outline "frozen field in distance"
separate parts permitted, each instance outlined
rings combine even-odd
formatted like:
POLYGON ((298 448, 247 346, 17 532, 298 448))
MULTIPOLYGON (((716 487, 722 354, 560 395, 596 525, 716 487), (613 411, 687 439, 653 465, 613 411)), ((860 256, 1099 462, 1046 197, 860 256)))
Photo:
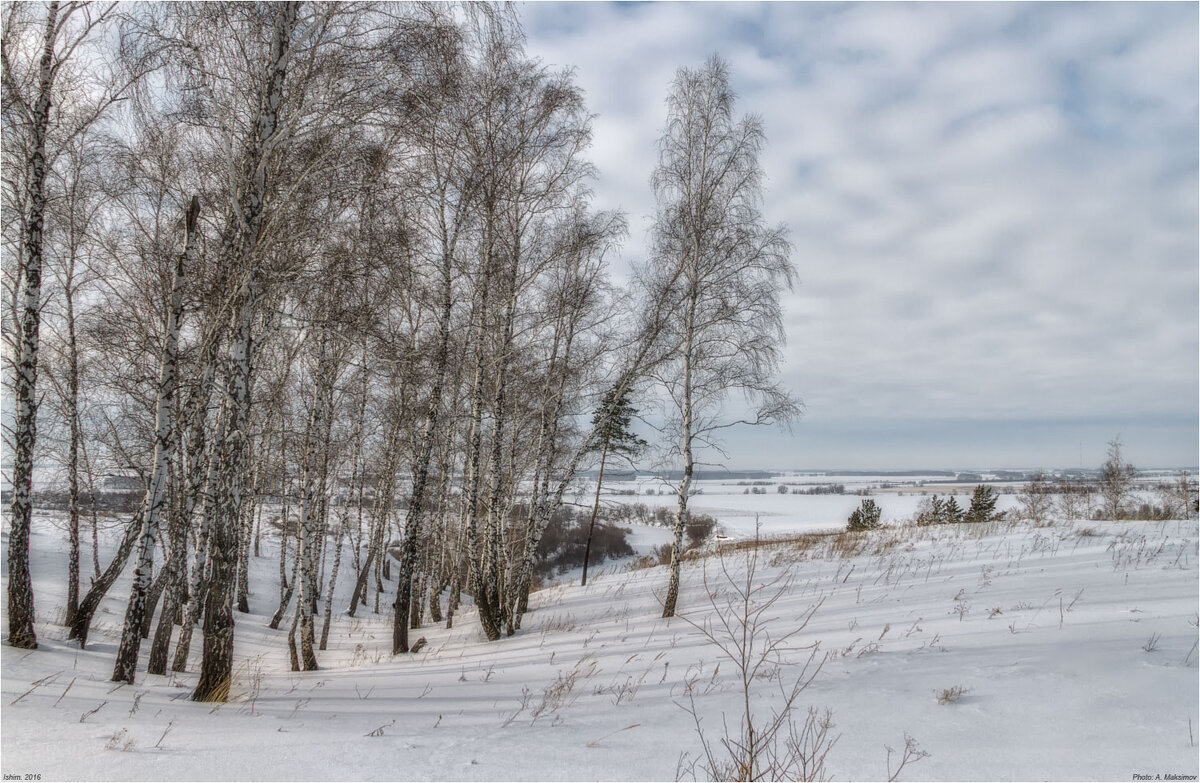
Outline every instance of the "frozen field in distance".
MULTIPOLYGON (((885 490, 878 489, 880 484, 900 484, 896 477, 846 476, 786 476, 769 480, 766 486, 750 486, 750 479, 710 479, 693 482, 693 492, 689 500, 689 509, 716 517, 726 535, 736 538, 753 537, 757 521, 764 537, 844 528, 848 517, 864 498, 854 494, 832 495, 791 494, 790 489, 816 485, 844 484, 847 492, 866 488, 882 510, 882 522, 893 524, 913 518, 925 494, 954 495, 965 511, 975 485, 893 486, 885 490), (789 489, 789 494, 778 493, 780 483, 789 489), (763 494, 747 493, 751 489, 765 490, 763 494)), ((642 477, 633 480, 605 481, 601 500, 606 503, 642 503, 653 508, 675 509, 677 503, 674 487, 658 478, 642 477)), ((1017 506, 1014 486, 995 486, 1000 495, 999 511, 1017 506)), ((593 481, 581 485, 577 495, 578 502, 590 503, 596 486, 593 481)), ((939 477, 905 478, 905 482, 924 480, 934 483, 939 477)))

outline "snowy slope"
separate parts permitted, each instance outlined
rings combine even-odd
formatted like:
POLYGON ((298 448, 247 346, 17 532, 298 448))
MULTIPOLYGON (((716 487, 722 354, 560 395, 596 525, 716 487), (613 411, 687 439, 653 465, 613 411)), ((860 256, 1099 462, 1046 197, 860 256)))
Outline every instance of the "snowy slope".
MULTIPOLYGON (((740 698, 729 661, 684 619, 662 620, 655 595, 666 586, 665 568, 625 571, 607 565, 588 586, 558 585, 536 593, 521 632, 495 643, 484 641, 469 607, 452 628, 422 628, 429 645, 419 656, 390 658, 390 617, 337 614, 320 672, 289 672, 283 632, 264 627, 277 602, 277 556, 270 547, 252 565, 253 614, 237 617, 237 673, 230 704, 213 707, 188 701, 199 659, 199 632, 187 675, 140 676, 133 687, 109 682, 129 577, 117 583, 97 620, 86 651, 66 643, 63 628, 65 534, 47 517, 37 517, 32 542, 40 649, 31 653, 3 647, 2 773, 56 779, 143 780, 674 780, 680 755, 700 749, 690 716, 680 707, 689 681, 708 732, 738 721, 740 698)), ((1130 780, 1134 774, 1198 774, 1197 523, 1087 523, 887 529, 862 537, 819 537, 760 550, 759 576, 790 579, 790 589, 770 611, 775 634, 788 631, 816 604, 821 604, 797 643, 816 644, 830 657, 799 703, 831 709, 840 739, 828 757, 827 773, 836 779, 888 779, 887 745, 901 749, 907 732, 931 755, 903 772, 908 780, 1130 780), (956 703, 939 704, 936 693, 958 685, 967 691, 956 703)), ((720 561, 713 557, 687 563, 680 607, 697 623, 710 611, 701 580, 720 586, 720 561)), ((769 709, 777 683, 762 681, 755 708, 769 709)), ((724 561, 735 579, 745 570, 741 553, 724 561)), ((348 572, 338 588, 343 608, 352 583, 348 572)), ((662 531, 650 531, 640 541, 649 547, 662 531)))

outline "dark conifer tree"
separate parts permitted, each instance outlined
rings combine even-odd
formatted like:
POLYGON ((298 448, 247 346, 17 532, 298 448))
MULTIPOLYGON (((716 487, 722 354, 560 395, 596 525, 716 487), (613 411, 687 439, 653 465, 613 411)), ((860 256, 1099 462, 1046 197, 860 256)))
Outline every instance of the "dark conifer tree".
POLYGON ((583 570, 581 585, 586 585, 591 543, 598 511, 606 463, 610 454, 631 457, 648 444, 631 430, 631 421, 638 414, 629 401, 631 389, 627 387, 621 390, 613 388, 606 393, 593 418, 593 429, 600 452, 600 460, 596 491, 586 539, 583 570))
POLYGON ((996 509, 998 496, 993 488, 983 485, 978 485, 974 491, 970 506, 961 521, 972 523, 991 521, 1000 517, 996 509))

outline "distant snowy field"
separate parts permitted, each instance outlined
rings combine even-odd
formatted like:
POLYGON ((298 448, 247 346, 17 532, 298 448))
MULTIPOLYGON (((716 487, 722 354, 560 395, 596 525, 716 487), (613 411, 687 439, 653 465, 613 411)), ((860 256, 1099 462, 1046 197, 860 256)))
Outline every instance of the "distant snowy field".
MULTIPOLYGON (((322 671, 288 672, 285 632, 265 628, 278 600, 276 542, 252 563, 252 614, 237 616, 237 669, 230 703, 218 706, 190 703, 200 655, 197 632, 188 673, 158 677, 140 673, 133 687, 109 682, 130 575, 117 583, 98 616, 86 651, 64 641, 65 536, 59 517, 37 515, 31 543, 40 650, 2 649, 2 772, 7 776, 41 775, 41 780, 673 780, 681 754, 700 750, 691 719, 681 708, 689 681, 706 730, 719 736, 722 719, 736 726, 740 702, 731 664, 683 619, 662 620, 656 596, 666 587, 665 568, 626 571, 626 563, 605 563, 586 588, 563 583, 535 593, 523 628, 513 637, 486 643, 468 606, 452 628, 425 627, 428 647, 417 656, 390 657, 390 616, 335 614, 329 651, 318 653, 322 671)), ((907 732, 930 756, 903 771, 904 780, 1130 780, 1134 774, 1198 774, 1198 532, 1195 521, 964 526, 886 530, 855 538, 826 537, 809 549, 785 543, 761 550, 760 577, 785 576, 791 587, 771 611, 774 634, 787 632, 816 604, 821 604, 797 643, 816 644, 831 657, 798 704, 830 709, 840 738, 827 759, 827 774, 838 780, 887 780, 887 745, 900 750, 907 732), (956 703, 938 704, 936 693, 959 685, 966 691, 956 703)), ((751 531, 756 513, 769 534, 841 527, 860 497, 741 494, 743 486, 720 492, 707 481, 692 507, 715 514, 738 536, 751 531)), ((702 576, 720 584, 718 559, 686 562, 680 608, 698 623, 709 615, 702 576)), ((909 516, 920 497, 880 495, 886 520, 909 516)), ((666 539, 663 529, 635 528, 635 540, 642 552, 666 539)), ((762 681, 755 707, 769 709, 777 683, 762 681)), ((346 606, 353 576, 344 568, 335 605, 346 606)), ((746 568, 740 555, 727 556, 734 577, 746 568)), ((108 531, 102 561, 115 545, 115 531, 108 531)), ((84 548, 84 582, 90 572, 90 552, 84 548)), ((783 667, 785 682, 799 667, 783 667)))
MULTIPOLYGON (((914 516, 925 494, 953 495, 964 510, 968 507, 974 484, 945 485, 946 477, 837 476, 797 474, 762 480, 734 479, 712 479, 694 482, 688 509, 717 517, 725 534, 735 538, 753 537, 757 523, 764 537, 804 532, 826 531, 844 528, 849 515, 864 498, 853 494, 833 495, 790 494, 793 489, 803 490, 822 485, 843 484, 847 492, 867 490, 880 506, 884 524, 909 520, 914 516), (778 493, 780 484, 788 489, 788 494, 778 493), (879 485, 892 485, 882 491, 879 485)), ((674 487, 658 478, 643 477, 635 480, 605 481, 601 500, 606 503, 642 503, 652 508, 663 507, 674 510, 677 503, 674 487)), ((999 511, 1015 507, 1017 486, 994 485, 1000 494, 999 511)), ((580 487, 576 497, 577 502, 591 503, 595 487, 593 481, 580 487)))

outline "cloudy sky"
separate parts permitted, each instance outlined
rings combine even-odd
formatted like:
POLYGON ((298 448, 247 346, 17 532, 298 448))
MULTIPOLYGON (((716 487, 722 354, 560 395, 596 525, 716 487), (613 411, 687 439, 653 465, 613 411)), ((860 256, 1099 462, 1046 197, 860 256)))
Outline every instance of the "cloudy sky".
POLYGON ((1094 467, 1118 433, 1139 467, 1197 465, 1199 362, 1197 20, 1196 3, 857 3, 531 3, 520 7, 532 53, 550 64, 573 66, 595 113, 593 159, 598 166, 597 207, 624 209, 632 225, 623 263, 642 257, 654 206, 648 183, 670 82, 677 67, 698 65, 714 51, 728 60, 741 110, 761 115, 770 145, 761 159, 768 176, 765 211, 770 221, 788 223, 801 285, 783 299, 788 335, 783 379, 808 408, 792 431, 735 431, 728 440, 731 468, 1094 467))

